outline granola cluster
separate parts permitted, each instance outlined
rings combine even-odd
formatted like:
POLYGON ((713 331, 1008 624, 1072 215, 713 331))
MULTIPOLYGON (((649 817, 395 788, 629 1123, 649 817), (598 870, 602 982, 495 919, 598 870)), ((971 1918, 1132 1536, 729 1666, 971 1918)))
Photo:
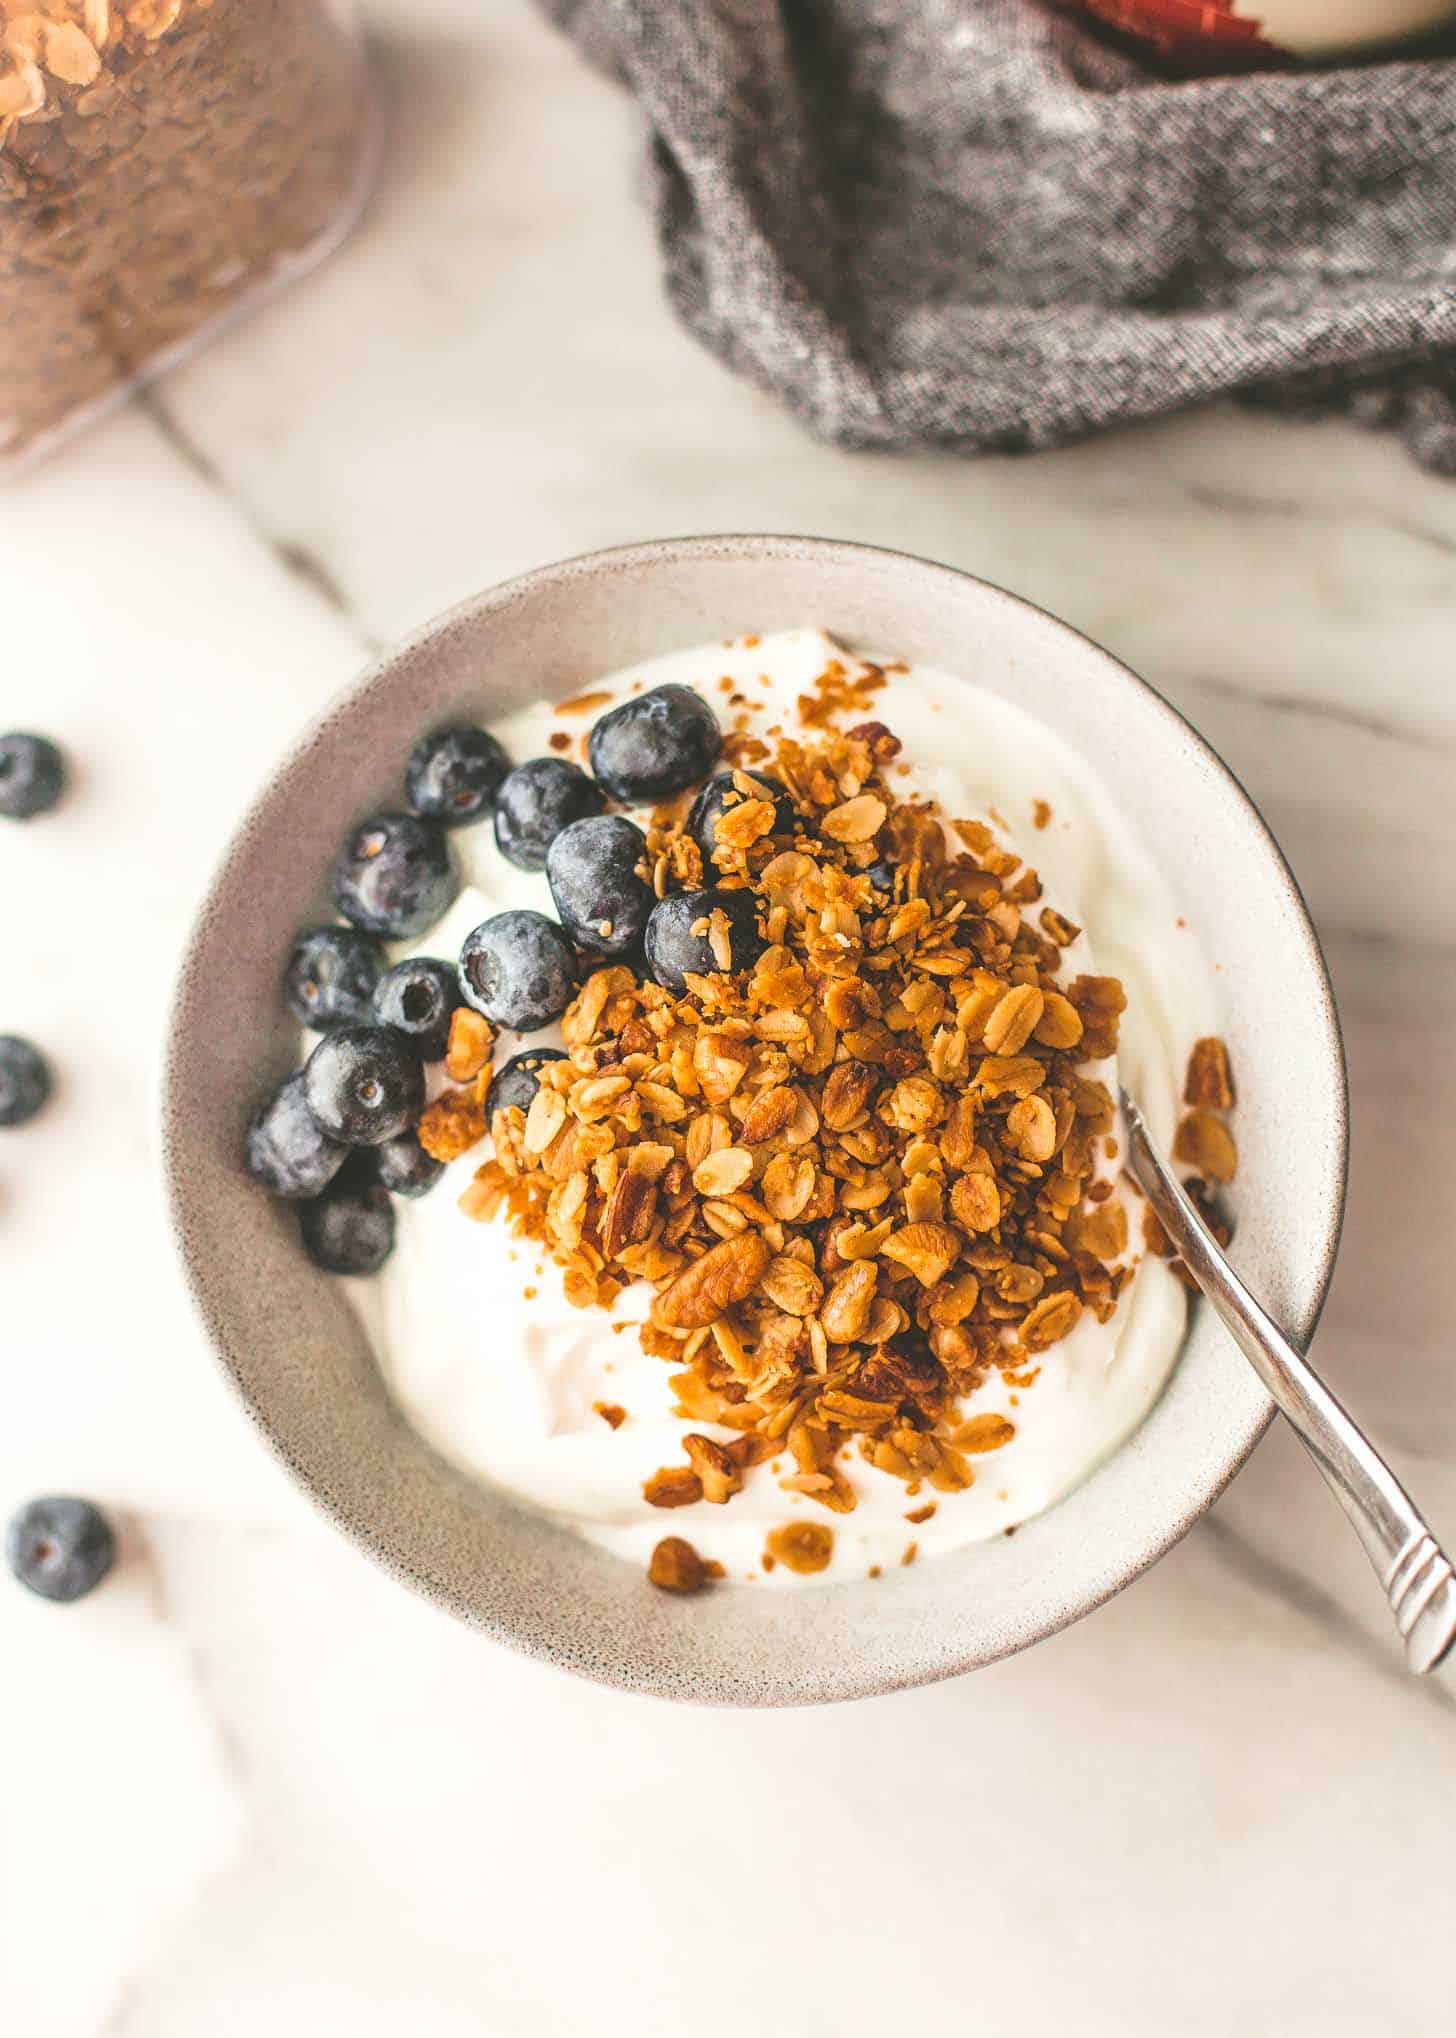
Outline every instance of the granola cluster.
MULTIPOLYGON (((684 827, 689 795, 655 814, 647 841, 656 890, 709 884, 753 893, 764 948, 751 970, 731 971, 727 926, 701 926, 720 965, 676 994, 618 964, 593 971, 562 1020, 567 1059, 546 1065, 529 1110, 500 1109, 489 1128, 495 1148, 461 1201, 471 1217, 508 1220, 556 1259, 573 1304, 609 1309, 625 1284, 646 1280, 656 1290, 643 1347, 671 1364, 679 1414, 731 1435, 688 1434, 685 1464, 663 1468, 644 1489, 655 1506, 729 1502, 755 1464, 779 1459, 781 1485, 842 1514, 856 1506, 842 1463, 849 1452, 918 1489, 952 1492, 972 1483, 975 1458, 1015 1434, 1006 1416, 960 1414, 960 1400, 995 1368, 1022 1385, 1086 1312, 1106 1321, 1131 1273, 1126 1210, 1115 1189, 1114 1101, 1093 1066, 1115 1050, 1124 994, 1114 978, 1065 974, 1063 952, 1080 931, 1043 900, 1039 878, 977 821, 955 819, 891 789, 897 738, 875 722, 780 743, 768 766, 792 794, 794 831, 745 772, 717 825, 712 871, 684 827)), ((420 1141, 439 1158, 456 1158, 484 1135, 491 1042, 463 1020, 453 1068, 470 1086, 448 1092, 424 1115, 420 1141)), ((778 1555, 794 1568, 821 1569, 833 1544, 826 1526, 798 1522, 778 1555)))
POLYGON ((0 0, 0 461, 19 455, 213 319, 326 232, 356 188, 370 142, 363 66, 326 0, 0 0))

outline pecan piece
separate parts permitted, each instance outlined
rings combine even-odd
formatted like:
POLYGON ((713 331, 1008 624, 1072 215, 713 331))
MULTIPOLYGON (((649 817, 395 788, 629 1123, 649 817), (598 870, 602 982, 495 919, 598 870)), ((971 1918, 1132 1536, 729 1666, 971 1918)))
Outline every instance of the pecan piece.
POLYGON ((837 1065, 831 1070, 824 1087, 820 1108, 821 1121, 833 1131, 850 1130, 862 1116, 874 1091, 876 1079, 874 1070, 859 1061, 848 1061, 837 1065))
POLYGON ((719 1242, 681 1272, 653 1302, 653 1319, 663 1327, 690 1330, 709 1326, 732 1305, 746 1298, 756 1287, 772 1256, 765 1240, 756 1234, 745 1232, 719 1242))
POLYGON ((607 1200, 601 1224, 602 1250, 609 1259, 617 1257, 628 1247, 645 1242, 651 1231, 656 1213, 658 1191, 656 1184, 648 1174, 629 1167, 620 1174, 607 1200))
POLYGON ((792 1087, 776 1085, 759 1093, 747 1108, 740 1129, 739 1137, 746 1146, 761 1144, 786 1132, 794 1120, 799 1104, 798 1096, 792 1087))
POLYGON ((1188 1106, 1221 1111, 1232 1109, 1235 1100, 1227 1046, 1219 1036, 1200 1038, 1191 1051, 1186 1074, 1184 1101, 1188 1106))
POLYGON ((703 1500, 711 1504, 723 1504, 743 1486, 742 1470, 727 1448, 702 1434, 689 1432, 682 1441, 690 1464, 700 1483, 703 1500))

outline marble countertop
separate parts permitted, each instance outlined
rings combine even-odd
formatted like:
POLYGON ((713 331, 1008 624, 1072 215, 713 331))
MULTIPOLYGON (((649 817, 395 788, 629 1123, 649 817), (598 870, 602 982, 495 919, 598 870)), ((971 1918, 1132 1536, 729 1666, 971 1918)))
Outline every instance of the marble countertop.
POLYGON ((633 109, 518 0, 373 0, 371 18, 390 131, 381 185, 361 231, 332 265, 0 499, 0 596, 6 647, 0 719, 54 732, 78 766, 68 812, 0 842, 11 961, 0 973, 0 1023, 47 1044, 65 1078, 53 1109, 0 1152, 6 1419, 0 1427, 0 1511, 41 1490, 90 1492, 125 1519, 128 1561, 101 1594, 67 1612, 0 1589, 0 1802, 5 1808, 0 2019, 29 2038, 274 2038, 733 2034, 775 2012, 784 2031, 876 2032, 903 2024, 1093 2038, 1347 2038, 1449 2030, 1449 1980, 1430 1955, 1450 1938, 1456 1678, 1406 1679, 1361 1555, 1294 1442, 1276 1430, 1209 1518, 1142 1582, 1073 1631, 969 1681, 830 1712, 766 1716, 676 1711, 580 1685, 492 1648, 374 1572, 293 1494, 224 1390, 182 1302, 161 1223, 152 1140, 154 1065, 173 963, 203 881, 241 806, 290 739, 375 647, 480 586, 540 561, 639 536, 736 529, 818 532, 926 552, 1018 590, 1100 639, 1163 690, 1214 742, 1259 802, 1293 863, 1325 940, 1346 1028, 1355 1118, 1350 1216, 1317 1360, 1380 1437, 1448 1540, 1456 1534, 1455 1276, 1445 1184, 1456 1105, 1456 486, 1423 476, 1380 439, 1219 411, 1020 463, 857 457, 820 446, 686 339, 661 301, 633 109))

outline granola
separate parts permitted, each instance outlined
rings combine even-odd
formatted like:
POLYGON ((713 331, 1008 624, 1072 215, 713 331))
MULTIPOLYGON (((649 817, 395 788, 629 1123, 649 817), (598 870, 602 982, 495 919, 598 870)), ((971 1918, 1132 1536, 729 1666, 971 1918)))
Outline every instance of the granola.
MULTIPOLYGON (((898 795, 888 771, 900 747, 883 723, 780 740, 768 767, 791 794, 796 823, 784 830, 754 780, 741 773, 716 828, 713 882, 753 894, 764 948, 750 970, 689 973, 681 996, 617 963, 592 971, 561 1023, 568 1058, 545 1067, 529 1110, 499 1109, 489 1125, 494 1147, 466 1196, 470 1216, 508 1221, 556 1260, 573 1304, 609 1309, 625 1285, 646 1280, 656 1292, 642 1346, 673 1367, 677 1414, 730 1433, 727 1441, 689 1434, 686 1465, 662 1467, 643 1487, 649 1505, 731 1504, 754 1465, 781 1453, 780 1485, 842 1515, 857 1505, 842 1463, 849 1452, 917 1490, 960 1491, 976 1478, 973 1460, 1015 1434, 1005 1417, 962 1421, 960 1402, 993 1372, 1019 1376, 1090 1315, 1106 1322, 1134 1268, 1122 1203, 1107 1201, 1101 1146, 1114 1124, 1113 1100, 1094 1064, 1115 1051, 1124 994, 1116 979, 1065 972, 1061 948, 1077 931, 1042 904, 1039 879, 984 826, 898 795)), ((646 839, 659 886, 705 882, 681 799, 655 813, 646 839)), ((442 1156, 481 1121, 481 1080, 432 1105, 420 1134, 442 1156)))

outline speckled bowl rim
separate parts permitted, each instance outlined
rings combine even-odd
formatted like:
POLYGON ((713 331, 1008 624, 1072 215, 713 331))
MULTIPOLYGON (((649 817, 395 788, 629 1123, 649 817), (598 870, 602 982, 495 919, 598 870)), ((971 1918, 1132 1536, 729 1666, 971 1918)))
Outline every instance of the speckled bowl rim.
POLYGON ((667 1689, 625 1665, 578 1661, 569 1650, 525 1640, 506 1622, 490 1620, 461 1594, 420 1571, 360 1514, 340 1504, 295 1459, 273 1428, 230 1344, 230 1331, 210 1292, 206 1269, 190 1251, 185 1220, 187 1125, 179 1116, 175 1077, 185 1050, 196 950, 236 854, 249 836, 273 786, 327 742, 340 712, 380 688, 423 646, 482 615, 509 608, 573 579, 701 559, 755 561, 881 562, 968 584, 1067 638, 1081 656, 1099 661, 1148 698, 1179 740, 1227 783, 1268 860, 1270 882, 1283 890, 1306 948, 1333 1079, 1334 1143, 1329 1221, 1302 1320, 1285 1327, 1306 1346, 1314 1335, 1332 1283, 1344 1221, 1349 1169, 1348 1075, 1342 1030, 1325 958, 1300 886, 1259 808, 1237 776, 1190 721, 1150 684, 1089 636, 1015 593, 958 568, 888 547, 794 535, 721 534, 646 541, 595 550, 530 570, 456 604, 381 652, 354 681, 341 688, 288 751, 236 825, 196 914, 175 983, 160 1075, 160 1151, 169 1229, 192 1304, 225 1377, 272 1453, 316 1506, 346 1537, 396 1579, 492 1638, 520 1652, 611 1687, 703 1704, 795 1705, 853 1700, 940 1681, 1018 1654, 1104 1605, 1166 1554, 1220 1498, 1268 1428, 1276 1411, 1267 1399, 1229 1433, 1218 1465, 1190 1489, 1184 1509, 1096 1588, 1033 1621, 1006 1646, 972 1644, 934 1666, 895 1672, 874 1661, 841 1666, 823 1688, 776 1691, 759 1699, 693 1688, 689 1681, 667 1689))

